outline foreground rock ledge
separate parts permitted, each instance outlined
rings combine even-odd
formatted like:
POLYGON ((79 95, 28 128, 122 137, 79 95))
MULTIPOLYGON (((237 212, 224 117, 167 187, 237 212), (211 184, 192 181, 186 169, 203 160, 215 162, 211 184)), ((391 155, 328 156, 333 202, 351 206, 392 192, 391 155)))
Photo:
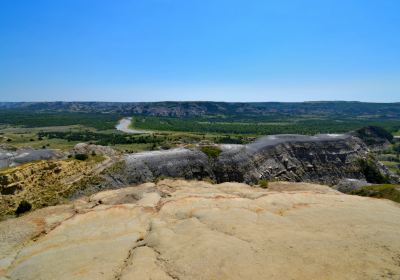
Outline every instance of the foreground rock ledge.
POLYGON ((268 190, 237 183, 225 183, 217 185, 196 181, 164 180, 156 184, 149 183, 134 187, 102 192, 70 204, 41 209, 17 219, 11 219, 0 223, 0 279, 214 279, 400 279, 400 206, 390 201, 345 195, 320 185, 300 183, 271 183, 268 190))

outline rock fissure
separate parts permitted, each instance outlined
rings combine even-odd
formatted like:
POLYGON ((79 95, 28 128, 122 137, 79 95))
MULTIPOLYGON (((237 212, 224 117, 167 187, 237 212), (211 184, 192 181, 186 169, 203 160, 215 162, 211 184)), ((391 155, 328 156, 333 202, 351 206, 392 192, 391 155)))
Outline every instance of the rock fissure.
POLYGON ((168 261, 163 258, 162 257, 161 252, 154 248, 155 247, 150 246, 147 244, 146 246, 151 249, 156 253, 156 257, 158 264, 158 265, 167 275, 173 279, 178 280, 180 280, 179 276, 178 276, 170 271, 172 270, 168 268, 169 264, 168 261))
POLYGON ((251 244, 251 241, 249 240, 244 239, 237 236, 232 233, 231 233, 217 229, 216 227, 211 227, 213 226, 209 225, 208 224, 201 221, 201 218, 200 218, 196 216, 192 216, 199 222, 210 230, 213 231, 223 234, 227 236, 235 238, 246 243, 251 244))
POLYGON ((128 254, 124 261, 124 262, 118 272, 114 277, 115 280, 120 280, 123 275, 125 269, 129 266, 133 265, 131 261, 132 261, 132 258, 134 250, 140 247, 147 246, 141 238, 140 240, 136 242, 136 243, 128 252, 128 254))
MULTIPOLYGON (((9 279, 109 280, 144 279, 164 280, 205 279, 320 279, 378 279, 384 270, 394 275, 400 274, 399 260, 400 244, 397 233, 400 229, 399 207, 393 203, 385 200, 369 199, 339 193, 325 186, 302 183, 270 182, 267 190, 236 183, 212 184, 195 181, 165 180, 155 184, 147 184, 99 193, 86 200, 75 201, 77 211, 70 212, 76 220, 66 222, 66 215, 73 207, 68 206, 38 210, 45 218, 42 226, 46 229, 46 221, 54 226, 43 237, 23 244, 24 236, 19 237, 5 227, 0 227, 0 233, 6 241, 22 244, 19 248, 0 247, 0 265, 13 260, 12 265, 0 267, 0 278, 9 279), (171 190, 169 198, 161 198, 160 191, 171 190), (296 209, 289 215, 280 216, 272 214, 296 209), (103 204, 92 204, 101 199, 103 204), (383 250, 382 245, 390 249, 383 250), (47 213, 54 213, 51 217, 47 213)), ((10 222, 19 222, 22 229, 26 222, 33 220, 38 223, 39 214, 35 211, 10 222)))

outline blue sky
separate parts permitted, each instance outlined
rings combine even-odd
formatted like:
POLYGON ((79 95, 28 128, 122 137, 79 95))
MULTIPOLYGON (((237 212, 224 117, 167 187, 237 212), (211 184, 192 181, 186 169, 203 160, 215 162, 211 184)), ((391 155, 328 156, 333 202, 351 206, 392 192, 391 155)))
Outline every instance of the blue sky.
POLYGON ((0 5, 0 101, 52 101, 56 100, 143 101, 176 100, 259 101, 353 100, 380 102, 400 102, 400 1, 396 0, 252 0, 107 0, 1 0, 0 5))

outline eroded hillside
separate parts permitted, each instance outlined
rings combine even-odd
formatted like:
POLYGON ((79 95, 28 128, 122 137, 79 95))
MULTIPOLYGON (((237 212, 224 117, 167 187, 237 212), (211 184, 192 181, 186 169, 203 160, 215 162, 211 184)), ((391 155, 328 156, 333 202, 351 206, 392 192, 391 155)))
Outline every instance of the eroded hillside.
POLYGON ((12 216, 18 211, 18 207, 23 203, 29 205, 27 210, 40 208, 65 202, 75 192, 86 187, 86 185, 94 185, 99 183, 103 180, 99 175, 102 171, 114 165, 119 159, 113 150, 109 148, 93 145, 80 144, 70 151, 68 157, 56 159, 32 161, 24 163, 20 165, 0 170, 0 219, 12 216), (72 157, 73 154, 85 155, 86 160, 78 160, 72 157))
POLYGON ((83 155, 89 159, 82 161, 71 158, 66 158, 32 162, 0 171, 0 218, 18 212, 19 204, 25 201, 35 209, 60 203, 68 199, 90 194, 106 189, 120 188, 128 185, 154 181, 164 178, 206 179, 216 182, 242 182, 250 184, 258 184, 260 180, 303 182, 320 183, 334 186, 344 179, 362 179, 365 183, 397 183, 399 179, 373 157, 367 145, 359 138, 349 134, 333 135, 329 134, 312 136, 292 135, 274 135, 261 138, 254 142, 246 145, 205 145, 199 144, 172 149, 120 154, 109 147, 94 145, 78 144, 67 153, 70 157, 77 154, 83 155))
POLYGON ((125 155, 126 166, 112 177, 122 184, 140 183, 155 180, 160 177, 168 177, 192 179, 200 179, 209 178, 218 182, 226 182, 233 181, 237 182, 256 183, 261 179, 306 182, 313 182, 331 185, 335 185, 342 179, 346 178, 365 179, 367 175, 372 182, 376 179, 370 173, 380 180, 396 181, 385 167, 370 156, 370 151, 366 144, 358 138, 350 135, 321 135, 313 136, 291 135, 273 135, 265 137, 247 145, 216 145, 211 147, 215 153, 210 153, 202 148, 179 148, 166 151, 159 151, 145 152, 125 155))

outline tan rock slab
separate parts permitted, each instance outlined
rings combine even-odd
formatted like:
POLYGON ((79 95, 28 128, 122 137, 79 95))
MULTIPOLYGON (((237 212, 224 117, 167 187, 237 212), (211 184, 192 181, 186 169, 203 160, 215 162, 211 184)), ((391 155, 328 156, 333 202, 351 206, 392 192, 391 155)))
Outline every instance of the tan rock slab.
POLYGON ((68 205, 62 206, 51 216, 42 219, 41 227, 29 226, 38 216, 37 211, 20 218, 0 223, 1 246, 0 251, 1 276, 11 279, 157 279, 161 280, 180 279, 373 279, 400 279, 400 205, 390 201, 341 194, 327 187, 313 184, 271 182, 268 190, 235 183, 213 185, 205 182, 174 180, 163 180, 156 185, 150 184, 99 193, 89 199, 79 201, 79 211, 68 205), (17 236, 9 234, 13 231, 24 233, 17 236))

